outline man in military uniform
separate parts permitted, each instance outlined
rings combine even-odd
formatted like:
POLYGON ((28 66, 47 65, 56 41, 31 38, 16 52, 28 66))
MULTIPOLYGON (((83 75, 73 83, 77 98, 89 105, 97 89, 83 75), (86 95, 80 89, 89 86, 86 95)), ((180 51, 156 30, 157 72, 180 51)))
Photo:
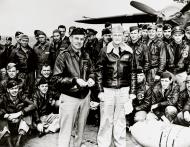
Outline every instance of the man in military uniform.
POLYGON ((101 117, 100 125, 97 138, 98 146, 101 147, 109 147, 113 141, 115 147, 126 147, 126 121, 125 117, 124 104, 131 99, 136 97, 135 93, 136 87, 136 72, 135 74, 136 66, 135 61, 132 48, 131 48, 123 42, 124 30, 121 26, 117 26, 112 29, 112 41, 106 46, 100 52, 96 66, 96 74, 98 89, 98 93, 99 91, 98 97, 100 101, 100 113, 101 117))
POLYGON ((163 38, 163 25, 161 24, 157 24, 157 37, 162 40, 163 38))
POLYGON ((71 139, 71 135, 74 124, 77 126, 76 135, 73 142, 75 147, 80 147, 82 143, 83 135, 86 122, 89 110, 90 104, 90 95, 89 88, 95 84, 94 79, 93 67, 89 56, 82 48, 84 43, 85 37, 85 33, 83 28, 77 28, 72 31, 70 38, 71 45, 65 50, 59 54, 56 60, 55 65, 54 71, 53 73, 57 88, 61 91, 59 111, 60 117, 60 129, 58 143, 58 147, 69 147, 71 139), (77 117, 77 122, 76 120, 77 117))
POLYGON ((172 31, 172 26, 169 24, 164 24, 163 29, 163 39, 164 43, 169 44, 171 43, 172 39, 171 33, 172 31))
POLYGON ((6 42, 4 46, 5 46, 5 50, 7 54, 7 58, 9 59, 12 51, 14 47, 12 44, 12 37, 6 37, 6 42))
POLYGON ((67 49, 70 44, 69 37, 66 36, 66 27, 63 25, 59 25, 58 27, 58 31, 59 30, 61 34, 61 38, 62 42, 61 48, 66 49, 67 49))
POLYGON ((158 39, 156 33, 156 27, 155 25, 152 25, 148 26, 148 33, 149 39, 148 44, 149 60, 149 70, 147 76, 147 80, 148 84, 152 85, 155 81, 160 79, 160 77, 161 73, 165 70, 166 60, 166 50, 165 45, 162 40, 158 39))
POLYGON ((190 46, 190 22, 188 22, 185 27, 185 40, 188 46, 190 46))
POLYGON ((146 94, 148 89, 149 89, 149 87, 146 82, 146 78, 143 70, 140 66, 136 71, 137 75, 137 86, 136 99, 132 100, 133 111, 130 114, 126 115, 126 119, 129 120, 129 126, 131 126, 136 122, 140 121, 144 121, 146 119, 147 111, 148 113, 146 106, 145 104, 144 106, 145 101, 145 97, 148 95, 146 94))
POLYGON ((179 112, 175 121, 175 123, 181 125, 189 127, 190 125, 190 75, 189 75, 185 78, 187 79, 183 82, 185 82, 186 88, 184 90, 179 93, 179 96, 177 104, 178 112, 179 112))
POLYGON ((167 47, 167 51, 169 55, 167 57, 167 66, 166 66, 168 71, 172 73, 175 77, 177 81, 180 86, 180 90, 186 89, 185 88, 185 84, 184 82, 186 78, 187 74, 190 70, 190 51, 189 47, 185 42, 183 39, 185 31, 184 31, 183 27, 179 26, 177 26, 172 29, 172 36, 173 40, 167 47))
POLYGON ((132 40, 128 42, 128 44, 133 50, 134 57, 136 61, 135 61, 137 66, 137 70, 139 68, 142 68, 145 72, 146 73, 148 69, 149 63, 148 54, 148 50, 146 44, 141 42, 140 38, 139 37, 139 28, 137 26, 134 26, 130 27, 130 40, 132 40))
POLYGON ((47 36, 46 35, 43 31, 39 31, 38 34, 38 38, 39 42, 38 45, 36 45, 33 49, 35 53, 37 56, 37 65, 36 76, 37 78, 40 77, 40 71, 42 67, 42 65, 50 63, 50 44, 47 40, 47 36))
POLYGON ((98 57, 98 56, 100 52, 103 47, 107 46, 107 45, 111 40, 111 31, 108 29, 103 29, 102 32, 102 37, 98 42, 95 48, 95 51, 93 55, 94 56, 95 56, 94 60, 95 58, 97 61, 98 57))
POLYGON ((70 36, 72 32, 76 27, 74 26, 70 26, 69 29, 69 33, 68 31, 69 35, 70 36))
POLYGON ((161 79, 160 82, 153 86, 152 88, 148 89, 147 94, 145 98, 145 102, 144 106, 147 106, 147 110, 149 110, 149 112, 146 119, 150 120, 151 119, 162 120, 166 122, 173 122, 175 118, 177 115, 177 103, 179 95, 180 89, 179 85, 173 81, 171 74, 167 72, 163 72, 161 75, 161 79))
POLYGON ((148 27, 145 23, 142 27, 141 36, 141 41, 147 45, 148 39, 148 32, 147 27, 148 27))
POLYGON ((51 43, 49 51, 50 52, 49 56, 49 60, 52 70, 54 67, 55 61, 60 52, 61 51, 65 50, 65 48, 61 48, 62 42, 61 38, 61 34, 59 30, 57 29, 53 31, 53 41, 51 43))
POLYGON ((31 125, 31 112, 35 109, 35 105, 31 100, 30 101, 28 96, 19 92, 19 88, 18 83, 14 80, 10 80, 7 84, 7 92, 2 95, 1 94, 0 103, 0 113, 1 127, 4 127, 0 130, 4 130, 0 133, 4 133, 3 132, 5 133, 0 135, 7 137, 8 141, 9 147, 16 147, 20 147, 21 140, 22 136, 26 135, 26 134, 29 130, 29 125, 31 125), (12 144, 12 133, 16 130, 18 134, 18 137, 16 143, 15 142, 14 146, 12 144))
POLYGON ((28 84, 29 88, 29 94, 32 94, 34 86, 35 76, 35 71, 37 67, 37 56, 32 48, 28 45, 29 41, 29 37, 26 35, 21 35, 20 47, 13 51, 10 58, 10 62, 15 63, 17 66, 20 73, 20 76, 25 79, 26 79, 26 83, 28 84))
POLYGON ((18 30, 15 34, 16 45, 15 43, 14 48, 15 49, 19 47, 20 47, 20 42, 21 38, 20 38, 22 34, 25 34, 19 31, 18 30))

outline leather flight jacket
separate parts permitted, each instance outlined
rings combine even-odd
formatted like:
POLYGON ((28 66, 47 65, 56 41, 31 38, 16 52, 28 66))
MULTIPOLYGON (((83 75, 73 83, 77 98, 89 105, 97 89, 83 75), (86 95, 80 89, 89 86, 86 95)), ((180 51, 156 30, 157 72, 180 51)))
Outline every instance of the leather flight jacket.
POLYGON ((94 69, 88 53, 84 52, 84 50, 81 50, 81 53, 80 58, 74 51, 70 45, 68 48, 59 54, 56 60, 54 70, 52 81, 56 83, 55 85, 59 92, 76 98, 85 98, 87 95, 89 91, 89 88, 87 87, 81 87, 76 83, 76 79, 79 78, 80 78, 86 81, 90 78, 94 79, 94 69))
POLYGON ((110 42, 107 46, 102 49, 99 55, 98 60, 96 66, 95 73, 97 88, 98 92, 104 92, 103 87, 109 88, 113 88, 130 87, 130 93, 131 93, 135 94, 136 90, 136 83, 137 77, 135 72, 136 68, 135 58, 134 58, 132 49, 129 46, 125 44, 120 50, 119 55, 115 54, 114 52, 114 48, 112 42, 110 42))

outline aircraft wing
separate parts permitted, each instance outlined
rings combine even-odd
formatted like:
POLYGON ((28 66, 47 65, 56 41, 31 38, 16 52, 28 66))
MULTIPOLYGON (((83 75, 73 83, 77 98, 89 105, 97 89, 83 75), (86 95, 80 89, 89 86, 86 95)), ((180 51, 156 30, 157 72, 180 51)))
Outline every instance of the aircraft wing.
POLYGON ((106 22, 113 23, 141 23, 156 22, 157 20, 157 16, 153 15, 151 15, 143 13, 138 13, 140 14, 124 15, 113 16, 107 17, 94 18, 90 18, 79 20, 74 21, 80 23, 95 24, 105 24, 106 22))

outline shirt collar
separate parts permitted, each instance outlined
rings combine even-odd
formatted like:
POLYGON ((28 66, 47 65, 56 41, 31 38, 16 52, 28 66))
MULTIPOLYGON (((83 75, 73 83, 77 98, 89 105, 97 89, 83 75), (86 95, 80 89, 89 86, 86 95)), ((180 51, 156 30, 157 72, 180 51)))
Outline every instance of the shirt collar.
MULTIPOLYGON (((124 51, 128 51, 129 52, 132 54, 133 52, 132 48, 127 45, 128 44, 122 43, 118 46, 120 47, 122 52, 124 51)), ((107 45, 107 53, 109 53, 113 50, 115 49, 113 45, 113 41, 111 42, 107 45)))

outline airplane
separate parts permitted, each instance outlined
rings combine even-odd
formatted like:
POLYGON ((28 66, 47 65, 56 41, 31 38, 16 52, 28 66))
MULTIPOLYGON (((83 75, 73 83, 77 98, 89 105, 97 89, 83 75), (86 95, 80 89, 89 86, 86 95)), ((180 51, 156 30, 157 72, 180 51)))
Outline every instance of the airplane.
POLYGON ((189 13, 190 6, 190 2, 188 2, 185 6, 180 9, 179 7, 173 6, 169 6, 165 8, 160 11, 157 11, 154 9, 145 4, 136 1, 132 1, 131 0, 130 5, 139 10, 145 13, 137 13, 130 15, 124 14, 126 15, 121 15, 106 17, 95 18, 83 17, 85 19, 79 20, 74 21, 79 23, 96 24, 104 24, 108 22, 111 23, 153 23, 153 22, 160 23, 169 23, 173 25, 182 25, 184 26, 189 20, 190 22, 190 11, 189 13))

